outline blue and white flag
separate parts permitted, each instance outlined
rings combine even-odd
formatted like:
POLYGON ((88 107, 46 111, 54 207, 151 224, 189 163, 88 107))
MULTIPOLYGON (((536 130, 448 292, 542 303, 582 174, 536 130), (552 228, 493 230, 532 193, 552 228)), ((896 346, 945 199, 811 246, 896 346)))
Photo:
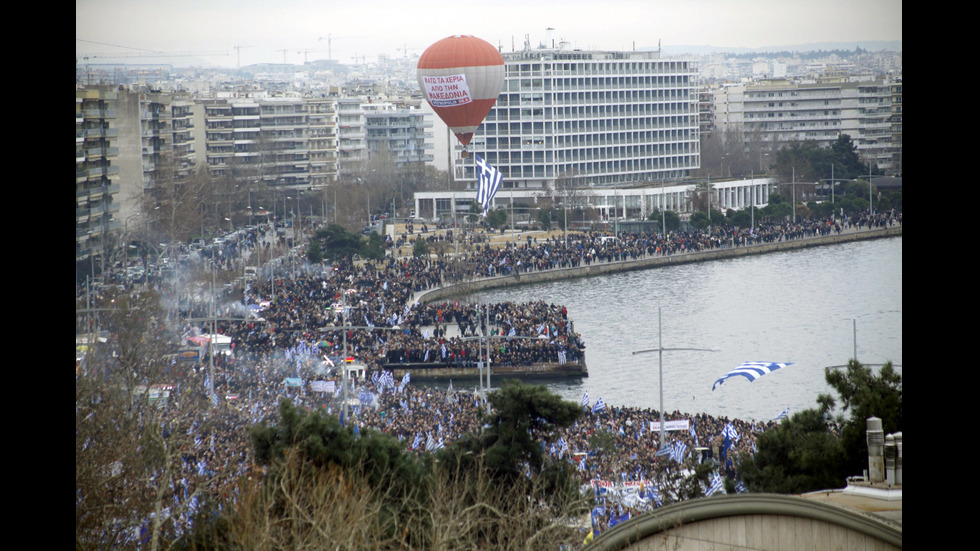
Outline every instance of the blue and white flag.
POLYGON ((774 422, 785 418, 788 416, 789 410, 790 409, 786 408, 778 415, 774 418, 774 422))
POLYGON ((600 397, 593 406, 591 412, 594 414, 600 412, 605 409, 605 405, 603 399, 600 397))
POLYGON ((712 388, 714 390, 725 382, 729 378, 737 376, 741 376, 746 378, 751 382, 766 374, 786 366, 792 365, 791 362, 782 363, 772 362, 755 362, 752 361, 744 363, 724 376, 715 381, 712 388))
POLYGON ((482 215, 486 216, 493 198, 501 185, 502 175, 499 171, 483 160, 479 155, 475 155, 479 182, 477 200, 480 204, 482 208, 482 215))
POLYGON ((588 394, 585 390, 581 403, 582 406, 587 408, 589 405, 590 399, 588 394))
POLYGON ((729 422, 723 429, 721 434, 724 438, 733 440, 737 442, 741 439, 739 434, 731 422, 729 422))
POLYGON ((723 480, 716 471, 711 480, 710 486, 705 493, 708 497, 720 491, 725 494, 723 480))
POLYGON ((686 458, 687 454, 687 446, 683 441, 679 441, 674 443, 672 456, 674 460, 679 463, 683 463, 686 458))

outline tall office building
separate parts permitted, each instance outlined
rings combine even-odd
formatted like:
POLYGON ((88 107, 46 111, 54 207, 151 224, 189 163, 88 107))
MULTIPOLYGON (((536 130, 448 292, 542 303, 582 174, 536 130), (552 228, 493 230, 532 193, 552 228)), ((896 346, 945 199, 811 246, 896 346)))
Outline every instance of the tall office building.
MULTIPOLYGON (((694 61, 661 59, 659 52, 625 52, 527 48, 523 51, 502 54, 506 71, 504 89, 468 147, 502 172, 504 188, 534 189, 554 185, 557 180, 574 187, 603 186, 653 182, 685 177, 700 166, 697 69, 694 61)), ((472 157, 465 159, 454 158, 455 179, 476 185, 475 164, 472 157)))

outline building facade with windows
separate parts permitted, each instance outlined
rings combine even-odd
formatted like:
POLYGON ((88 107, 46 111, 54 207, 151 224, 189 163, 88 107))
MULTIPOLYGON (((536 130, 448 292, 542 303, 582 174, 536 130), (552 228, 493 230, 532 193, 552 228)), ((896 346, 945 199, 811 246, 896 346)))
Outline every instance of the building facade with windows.
POLYGON ((741 131, 747 136, 756 136, 775 150, 793 141, 812 141, 826 148, 844 133, 850 136, 864 162, 871 162, 881 169, 892 172, 894 155, 893 116, 892 108, 893 88, 890 82, 878 79, 847 77, 829 77, 811 81, 769 80, 727 89, 726 98, 738 97, 737 88, 741 88, 741 101, 727 103, 730 109, 724 117, 718 112, 716 118, 718 125, 728 124, 728 131, 741 131), (739 106, 742 111, 740 117, 737 112, 739 106))
POLYGON ((296 94, 274 95, 260 92, 233 92, 224 97, 198 101, 204 113, 206 161, 212 176, 222 176, 236 170, 245 180, 261 181, 270 186, 292 188, 319 188, 340 178, 362 175, 367 162, 383 150, 394 164, 401 167, 409 163, 427 163, 432 161, 431 115, 414 105, 379 100, 362 96, 301 96, 296 94))
MULTIPOLYGON (((505 84, 497 102, 475 134, 467 150, 478 154, 503 173, 503 188, 539 189, 556 185, 580 187, 651 183, 686 177, 700 165, 699 138, 698 75, 695 61, 662 59, 659 52, 584 51, 561 49, 529 49, 502 54, 505 65, 505 84)), ((460 157, 458 144, 453 160, 454 176, 474 190, 477 182, 474 157, 460 157)))
POLYGON ((106 249, 113 236, 118 234, 122 225, 116 215, 119 211, 119 202, 115 200, 119 190, 118 176, 119 170, 114 161, 118 155, 116 143, 118 132, 114 123, 118 113, 116 104, 117 91, 98 88, 76 88, 76 262, 99 259, 104 262, 106 249))
POLYGON ((212 176, 218 177, 236 172, 271 186, 309 187, 312 180, 310 161, 309 116, 304 98, 290 95, 271 97, 264 93, 252 94, 232 93, 223 97, 199 102, 204 109, 206 154, 205 159, 212 176))

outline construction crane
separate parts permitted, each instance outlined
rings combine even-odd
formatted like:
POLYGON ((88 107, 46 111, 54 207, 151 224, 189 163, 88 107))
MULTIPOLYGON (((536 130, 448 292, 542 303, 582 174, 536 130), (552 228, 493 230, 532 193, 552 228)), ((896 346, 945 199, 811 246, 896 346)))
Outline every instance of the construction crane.
POLYGON ((84 42, 86 43, 125 49, 132 51, 124 52, 91 52, 78 54, 78 57, 85 60, 102 58, 111 59, 133 58, 144 57, 198 57, 225 56, 229 54, 224 51, 194 52, 169 52, 112 44, 81 39, 76 38, 76 42, 84 42))
POLYGON ((327 40, 328 46, 328 60, 332 60, 332 39, 344 39, 363 38, 363 36, 350 36, 332 37, 332 34, 329 34, 325 37, 319 37, 318 41, 327 40))
POLYGON ((314 53, 323 52, 327 51, 329 56, 329 50, 307 49, 302 49, 297 51, 297 54, 303 53, 304 57, 304 64, 308 64, 308 53, 314 53))
POLYGON ((247 45, 243 46, 241 45, 237 45, 233 47, 236 51, 237 55, 237 70, 240 70, 240 53, 241 49, 251 47, 253 46, 247 45))
POLYGON ((80 58, 87 60, 100 58, 109 59, 134 58, 147 57, 198 57, 225 56, 229 55, 228 52, 215 51, 203 52, 173 52, 146 51, 142 52, 129 52, 121 53, 99 52, 80 54, 80 58))
POLYGON ((404 57, 407 58, 408 56, 408 51, 412 51, 413 52, 417 51, 418 48, 415 47, 409 48, 408 47, 403 45, 403 48, 396 48, 396 50, 403 52, 404 57))

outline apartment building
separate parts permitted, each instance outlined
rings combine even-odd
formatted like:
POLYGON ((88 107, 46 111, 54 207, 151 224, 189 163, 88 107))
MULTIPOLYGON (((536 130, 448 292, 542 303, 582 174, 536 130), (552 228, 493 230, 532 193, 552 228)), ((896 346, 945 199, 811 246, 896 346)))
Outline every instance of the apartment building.
POLYGON ((309 115, 304 99, 298 96, 285 95, 272 97, 265 93, 245 93, 231 92, 210 100, 199 101, 204 110, 206 154, 205 159, 212 176, 219 177, 234 173, 274 186, 309 187, 312 181, 310 157, 309 115))
POLYGON ((893 162, 892 109, 892 86, 888 81, 842 77, 829 77, 817 80, 801 82, 779 79, 721 88, 716 96, 715 107, 715 121, 718 128, 758 137, 774 150, 792 141, 813 141, 822 147, 830 146, 841 134, 849 134, 864 162, 873 162, 880 169, 891 170, 893 162))
MULTIPOLYGON (((504 89, 468 147, 503 173, 503 188, 540 188, 552 185, 560 179, 566 185, 577 187, 600 186, 653 182, 689 176, 700 165, 697 67, 695 61, 661 59, 659 52, 625 52, 527 48, 523 51, 502 54, 506 71, 504 89)), ((474 157, 462 158, 457 154, 453 160, 455 178, 475 188, 476 178, 474 157)))
POLYGON ((892 96, 891 103, 891 116, 890 120, 891 124, 892 140, 892 168, 895 173, 901 173, 902 169, 902 118, 903 92, 901 79, 891 85, 892 96))
POLYGON ((367 160, 367 149, 364 111, 361 106, 363 99, 356 97, 342 97, 336 99, 338 166, 339 177, 362 172, 364 164, 367 160))
POLYGON ((115 143, 119 133, 113 124, 117 114, 116 104, 117 94, 114 90, 95 88, 76 88, 76 262, 98 258, 105 262, 104 252, 111 238, 119 233, 122 224, 116 216, 119 211, 119 204, 115 199, 119 191, 118 177, 119 169, 112 163, 119 153, 115 143))
POLYGON ((198 101, 204 113, 206 161, 212 176, 221 176, 236 170, 243 176, 272 186, 294 188, 318 188, 341 177, 362 174, 368 160, 383 150, 398 167, 407 163, 432 162, 431 117, 415 105, 404 102, 391 102, 360 96, 347 97, 334 95, 302 96, 295 94, 272 95, 263 91, 251 92, 228 92, 217 98, 198 101))
POLYGON ((427 130, 433 127, 431 116, 420 108, 417 101, 415 105, 398 104, 387 102, 373 102, 361 105, 365 112, 365 134, 368 156, 373 157, 383 152, 399 168, 411 163, 428 163, 433 161, 432 147, 432 132, 427 130))
POLYGON ((433 150, 432 133, 426 129, 432 128, 431 113, 422 110, 419 106, 421 99, 413 102, 399 101, 388 101, 380 97, 351 96, 335 98, 338 132, 338 171, 341 176, 360 175, 365 169, 368 161, 382 155, 399 169, 413 163, 428 163, 433 161, 433 150))
POLYGON ((310 175, 312 188, 320 188, 336 179, 338 170, 337 161, 337 139, 336 100, 332 97, 323 96, 307 98, 305 103, 309 127, 308 133, 309 143, 310 175))

